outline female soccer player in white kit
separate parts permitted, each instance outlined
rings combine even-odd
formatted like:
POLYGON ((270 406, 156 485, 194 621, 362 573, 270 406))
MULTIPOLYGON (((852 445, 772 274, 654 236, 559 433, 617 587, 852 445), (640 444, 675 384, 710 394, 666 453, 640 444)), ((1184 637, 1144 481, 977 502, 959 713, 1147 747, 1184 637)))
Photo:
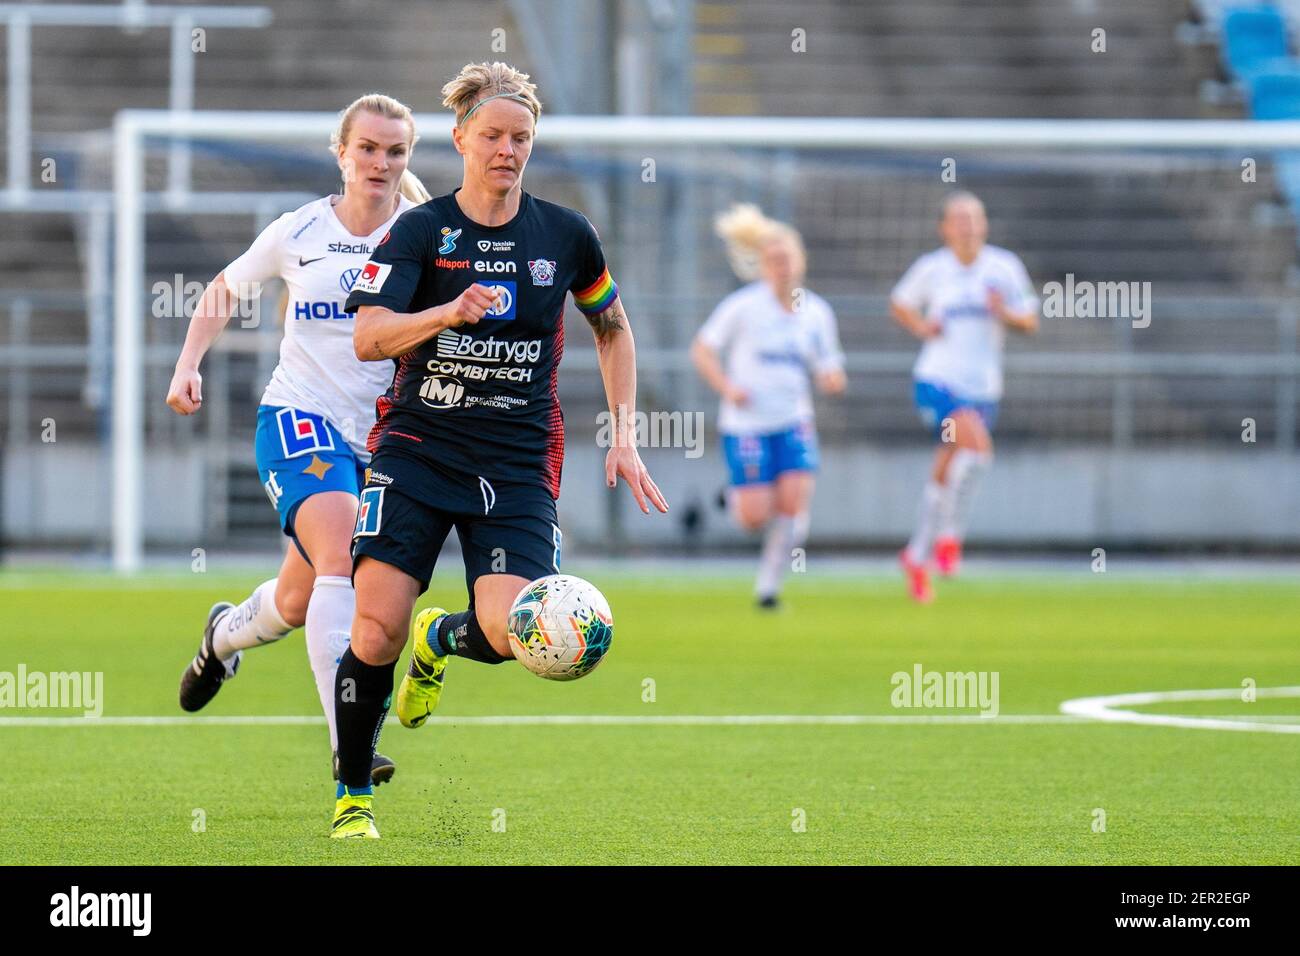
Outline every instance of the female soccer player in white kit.
POLYGON ((891 311, 896 321, 924 343, 913 370, 915 403, 922 420, 940 442, 923 494, 914 535, 899 556, 912 598, 923 603, 933 600, 928 567, 931 556, 941 575, 956 573, 971 496, 978 478, 992 463, 992 437, 1002 390, 1002 355, 1006 329, 1032 335, 1038 328, 1038 299, 1024 265, 1013 252, 986 244, 988 225, 983 203, 972 193, 960 191, 945 198, 938 228, 945 247, 921 256, 906 272, 891 293, 891 311))
POLYGON ((707 383, 722 396, 718 423, 729 473, 731 507, 737 524, 749 531, 766 531, 754 593, 760 607, 776 608, 784 571, 807 536, 809 510, 819 458, 813 415, 812 381, 825 393, 843 392, 845 377, 834 312, 824 299, 801 287, 807 267, 802 238, 791 226, 766 218, 756 206, 742 204, 719 216, 715 228, 724 241, 735 273, 749 283, 722 300, 696 336, 691 352, 694 364, 707 383))
MULTIPOLYGON (((410 109, 389 96, 372 94, 359 98, 343 111, 330 145, 343 172, 344 194, 320 198, 278 218, 208 286, 193 316, 166 401, 180 415, 193 415, 202 405, 199 363, 228 321, 236 299, 258 298, 262 282, 281 277, 289 289, 280 359, 259 405, 255 448, 259 473, 285 533, 292 541, 277 577, 260 584, 238 607, 222 601, 210 610, 200 649, 181 679, 180 704, 187 712, 201 709, 237 669, 244 650, 276 641, 305 623, 308 654, 329 726, 332 748, 337 753, 334 689, 338 660, 349 642, 355 601, 351 578, 350 545, 368 453, 364 442, 375 420, 375 400, 392 382, 393 364, 359 362, 353 348, 353 316, 341 308, 372 251, 401 214, 430 197, 407 167, 416 136, 410 109)), ((377 755, 371 771, 377 783, 391 778, 394 768, 389 758, 377 755)))

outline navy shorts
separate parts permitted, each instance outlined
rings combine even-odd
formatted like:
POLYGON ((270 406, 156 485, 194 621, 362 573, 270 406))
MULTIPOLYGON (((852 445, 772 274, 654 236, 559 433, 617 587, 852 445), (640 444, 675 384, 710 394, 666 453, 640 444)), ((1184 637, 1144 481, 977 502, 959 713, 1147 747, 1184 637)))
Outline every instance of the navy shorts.
POLYGON ((560 571, 563 536, 558 526, 555 499, 540 485, 495 481, 443 469, 431 463, 380 450, 372 460, 360 500, 352 547, 354 569, 363 555, 390 565, 417 579, 426 591, 440 552, 449 532, 455 527, 461 546, 471 607, 476 578, 489 574, 511 574, 531 580, 560 571))

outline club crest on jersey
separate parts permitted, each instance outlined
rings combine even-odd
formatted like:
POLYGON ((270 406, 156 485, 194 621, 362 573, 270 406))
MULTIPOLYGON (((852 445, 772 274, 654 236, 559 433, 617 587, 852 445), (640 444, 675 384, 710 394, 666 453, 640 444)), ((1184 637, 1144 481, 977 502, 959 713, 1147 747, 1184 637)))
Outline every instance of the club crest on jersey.
POLYGON ((354 531, 354 538, 365 536, 373 536, 378 534, 381 527, 384 487, 367 487, 362 492, 359 499, 357 519, 354 531))
POLYGON ((552 286, 556 272, 557 262, 549 260, 539 259, 528 261, 528 266, 534 286, 552 286))
POLYGON ((284 457, 291 458, 320 451, 330 451, 335 450, 333 435, 322 417, 289 407, 278 409, 276 416, 284 457))
POLYGON ((442 242, 438 250, 440 254, 448 254, 455 250, 456 245, 456 241, 462 233, 462 229, 451 230, 450 227, 444 226, 441 230, 442 242))
POLYGON ((360 268, 350 268, 343 271, 340 276, 339 283, 342 290, 345 294, 351 291, 362 271, 360 268))
POLYGON ((356 291, 372 293, 379 293, 391 270, 391 264, 382 264, 369 261, 362 268, 358 277, 354 281, 350 291, 356 291))

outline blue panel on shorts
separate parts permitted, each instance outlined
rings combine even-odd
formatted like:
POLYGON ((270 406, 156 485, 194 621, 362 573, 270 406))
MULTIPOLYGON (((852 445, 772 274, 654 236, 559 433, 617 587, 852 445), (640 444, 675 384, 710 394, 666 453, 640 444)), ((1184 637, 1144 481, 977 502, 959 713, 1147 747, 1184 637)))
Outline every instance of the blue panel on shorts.
POLYGON ((282 530, 288 535, 293 536, 293 518, 299 505, 311 495, 326 491, 345 491, 357 496, 363 481, 364 468, 340 432, 321 416, 288 407, 261 405, 258 409, 255 448, 256 463, 263 487, 278 513, 282 530))

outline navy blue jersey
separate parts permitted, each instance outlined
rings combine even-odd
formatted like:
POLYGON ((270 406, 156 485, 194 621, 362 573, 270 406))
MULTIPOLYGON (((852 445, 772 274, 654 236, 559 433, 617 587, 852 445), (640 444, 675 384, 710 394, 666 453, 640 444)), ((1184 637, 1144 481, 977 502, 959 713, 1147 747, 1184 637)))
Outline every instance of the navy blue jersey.
POLYGON ((476 324, 447 329, 396 360, 392 386, 377 400, 377 420, 367 443, 372 455, 382 449, 432 462, 444 468, 494 480, 540 484, 558 498, 565 430, 555 384, 563 348, 564 296, 571 291, 580 310, 591 316, 606 310, 617 295, 595 230, 582 213, 523 194, 517 216, 501 226, 484 226, 465 217, 452 192, 404 213, 377 247, 351 290, 344 309, 350 313, 362 306, 382 306, 401 313, 414 313, 453 301, 474 282, 496 288, 498 305, 476 324))

